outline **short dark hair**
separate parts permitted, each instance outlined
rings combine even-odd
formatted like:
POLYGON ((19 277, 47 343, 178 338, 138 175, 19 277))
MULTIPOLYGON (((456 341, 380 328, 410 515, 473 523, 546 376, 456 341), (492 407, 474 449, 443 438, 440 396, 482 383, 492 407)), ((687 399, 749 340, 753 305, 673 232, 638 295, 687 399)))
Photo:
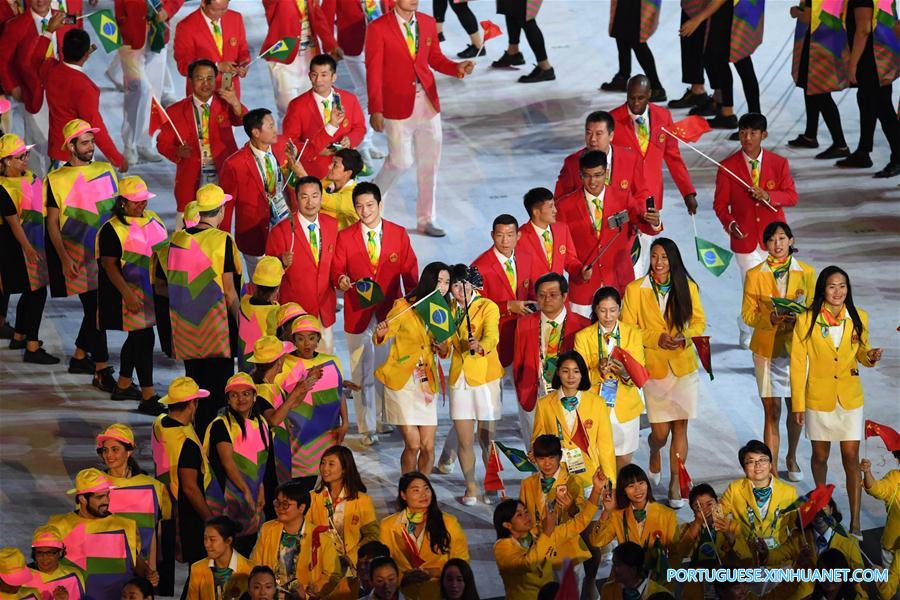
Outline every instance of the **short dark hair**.
POLYGON ((74 28, 67 31, 63 39, 62 53, 64 62, 71 63, 80 61, 89 51, 91 42, 89 34, 81 28, 74 28))
POLYGON ((377 540, 372 540, 360 546, 357 553, 359 561, 364 558, 373 559, 380 556, 390 556, 390 549, 383 543, 377 540))
POLYGON ((711 497, 716 500, 718 500, 718 496, 712 486, 707 483, 701 483, 694 486, 689 493, 689 506, 693 509, 695 501, 701 496, 706 495, 711 497))
POLYGON ((252 568, 249 574, 247 582, 249 583, 256 577, 260 575, 267 575, 271 576, 274 580, 276 579, 274 571, 269 567, 265 565, 257 565, 252 568))
POLYGON ((512 533, 503 525, 510 522, 515 514, 519 505, 525 506, 520 500, 508 498, 500 502, 496 507, 494 511, 492 520, 498 540, 510 537, 512 533))
POLYGON ((645 556, 643 548, 635 542, 627 541, 616 547, 613 551, 613 560, 632 568, 637 572, 639 576, 643 576, 645 556))
POLYGON ((378 556, 372 559, 369 568, 370 577, 378 569, 387 566, 391 567, 399 576, 399 568, 395 560, 389 556, 378 556))
POLYGON ((354 178, 363 170, 364 166, 363 160, 358 150, 351 148, 342 148, 335 153, 334 157, 341 159, 344 169, 351 171, 354 178))
POLYGON ((558 436, 549 434, 545 434, 536 437, 532 445, 532 449, 533 455, 537 458, 550 457, 552 456, 562 458, 562 447, 561 442, 558 436))
POLYGON ((295 185, 295 189, 299 190, 302 185, 316 185, 321 193, 323 189, 321 181, 317 178, 312 176, 307 175, 298 179, 295 185))
POLYGON ((601 122, 606 123, 608 132, 612 133, 614 131, 615 123, 611 113, 604 111, 592 111, 586 118, 585 127, 592 123, 597 123, 601 122))
POLYGON ((312 67, 319 66, 328 65, 331 69, 332 73, 336 73, 337 63, 333 57, 328 54, 322 54, 315 55, 311 60, 309 66, 309 70, 312 70, 312 67))
POLYGON ((219 533, 224 540, 231 538, 233 543, 240 530, 240 525, 226 515, 217 515, 206 520, 205 524, 205 528, 213 528, 219 533))
POLYGON ((360 195, 370 194, 375 198, 376 202, 380 204, 382 200, 381 191, 377 185, 371 182, 359 182, 354 188, 352 192, 352 200, 354 204, 360 195))
POLYGON ((578 367, 581 373, 581 379, 578 386, 578 391, 588 391, 591 387, 589 372, 584 359, 581 354, 574 350, 558 355, 557 364, 557 368, 551 382, 552 389, 561 389, 561 380, 559 374, 559 367, 566 361, 574 361, 578 367))
POLYGON ((308 509, 310 505, 310 495, 309 491, 305 486, 290 480, 279 485, 275 491, 275 497, 282 495, 286 498, 295 502, 300 506, 304 506, 308 509))
POLYGON ((581 155, 579 158, 579 170, 582 171, 586 169, 591 169, 600 167, 607 168, 607 154, 598 150, 589 150, 581 155))
POLYGON ((218 75, 218 68, 216 64, 212 61, 206 58, 202 58, 194 61, 190 63, 188 67, 187 72, 188 79, 192 79, 194 73, 197 68, 202 67, 208 67, 212 69, 215 75, 218 75))
POLYGON ((122 587, 133 586, 137 588, 144 597, 154 597, 154 589, 152 584, 145 578, 136 576, 127 581, 122 587))
POLYGON ((515 217, 509 214, 504 213, 497 216, 493 221, 491 230, 494 231, 497 225, 514 225, 518 231, 518 222, 515 217))
POLYGON ((566 294, 569 290, 569 285, 567 280, 561 274, 554 272, 550 272, 539 277, 534 284, 534 293, 537 294, 541 285, 548 283, 557 282, 559 285, 561 293, 566 294))
POLYGON ((523 201, 526 212, 529 218, 532 216, 533 209, 539 205, 549 201, 553 200, 553 194, 549 189, 541 187, 530 189, 524 196, 523 201))
POLYGON ((272 114, 270 110, 266 108, 254 108, 256 109, 249 110, 243 117, 242 121, 244 130, 247 136, 252 139, 252 131, 255 129, 261 129, 265 116, 272 114))
MULTIPOLYGON (((216 208, 211 210, 205 211, 201 211, 197 214, 201 218, 211 218, 217 216, 224 208, 224 204, 216 208)), ((171 404, 170 407, 171 409, 171 404)))
POLYGON ((738 455, 739 461, 743 469, 745 456, 750 453, 762 454, 768 457, 772 461, 772 454, 770 449, 763 441, 752 439, 739 449, 738 455))
MULTIPOLYGON (((772 221, 765 227, 762 238, 764 243, 768 242, 776 233, 780 228, 788 238, 793 238, 792 230, 787 223, 780 221, 772 221)), ((790 250, 793 251, 793 246, 790 250)))
POLYGON ((747 129, 758 130, 762 132, 767 132, 767 119, 762 113, 750 113, 747 113, 741 116, 738 122, 738 129, 741 130, 747 129))

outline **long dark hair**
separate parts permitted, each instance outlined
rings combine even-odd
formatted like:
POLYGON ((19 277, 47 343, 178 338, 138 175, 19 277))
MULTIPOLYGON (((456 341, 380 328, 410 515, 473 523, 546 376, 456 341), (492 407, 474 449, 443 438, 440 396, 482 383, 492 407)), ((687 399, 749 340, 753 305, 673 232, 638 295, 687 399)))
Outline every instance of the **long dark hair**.
POLYGON ((646 483, 647 491, 647 500, 648 504, 655 501, 652 493, 651 484, 647 475, 643 469, 635 464, 631 463, 622 467, 618 474, 615 490, 616 505, 618 509, 625 509, 629 507, 631 503, 626 494, 626 487, 633 483, 642 481, 646 483))
POLYGON ((824 303, 824 294, 827 281, 833 274, 839 274, 843 276, 846 282, 847 293, 844 303, 847 309, 847 313, 850 317, 853 323, 853 333, 861 338, 863 331, 863 326, 861 318, 855 306, 852 295, 852 289, 849 275, 842 269, 834 265, 830 265, 822 270, 817 279, 812 304, 809 309, 811 315, 810 326, 804 338, 809 338, 816 326, 817 318, 824 303))
MULTIPOLYGON (((327 456, 336 456, 341 464, 343 475, 343 486, 346 498, 349 500, 357 499, 359 493, 365 493, 367 489, 358 471, 352 451, 347 447, 340 445, 332 445, 321 455, 320 464, 327 456)), ((320 478, 315 490, 317 492, 321 492, 326 486, 325 482, 320 478)))
POLYGON ((125 204, 128 200, 122 196, 117 196, 113 206, 111 210, 113 216, 119 220, 122 224, 129 225, 126 219, 125 204))
POLYGON ((449 597, 444 586, 444 576, 448 568, 453 567, 457 568, 462 576, 465 586, 460 600, 480 600, 473 572, 468 562, 460 558, 451 558, 445 564, 442 570, 440 580, 441 596, 442 600, 449 600, 449 597))
MULTIPOLYGON (((121 445, 128 452, 132 452, 132 454, 127 460, 127 464, 131 472, 132 476, 139 475, 145 475, 146 473, 139 465, 134 457, 133 453, 135 449, 133 445, 117 440, 111 440, 121 445)), ((96 449, 98 456, 102 459, 102 447, 96 449)), ((107 468, 105 472, 109 472, 107 468)))
MULTIPOLYGON (((679 250, 675 242, 668 238, 657 238, 651 245, 651 252, 654 247, 661 246, 665 252, 668 260, 670 271, 670 278, 672 285, 669 295, 664 315, 667 325, 681 332, 691 320, 693 312, 689 283, 693 281, 685 267, 679 250)), ((648 272, 648 276, 652 278, 652 266, 648 272)))
POLYGON ((450 268, 446 263, 436 261, 428 264, 424 267, 416 287, 404 297, 408 302, 413 302, 422 298, 433 292, 437 287, 439 275, 441 271, 447 271, 449 276, 450 272, 450 268))
POLYGON ((406 501, 402 497, 401 493, 405 493, 410 484, 416 480, 424 481, 431 492, 431 501, 426 511, 425 528, 430 540, 432 551, 436 554, 445 554, 449 552, 450 546, 450 536, 443 519, 443 515, 439 507, 436 493, 428 478, 422 472, 412 471, 401 475, 398 486, 397 507, 398 511, 405 511, 407 507, 406 501))
POLYGON ((622 301, 621 294, 613 287, 607 285, 596 290, 593 296, 591 306, 591 313, 590 318, 592 323, 597 323, 599 319, 596 313, 598 305, 604 300, 612 298, 621 309, 622 301))

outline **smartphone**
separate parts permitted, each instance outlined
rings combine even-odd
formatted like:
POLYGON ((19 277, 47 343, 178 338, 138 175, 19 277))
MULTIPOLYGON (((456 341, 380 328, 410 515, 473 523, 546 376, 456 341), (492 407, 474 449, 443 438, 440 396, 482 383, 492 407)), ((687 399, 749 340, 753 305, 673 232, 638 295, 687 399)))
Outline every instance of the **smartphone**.
POLYGON ((222 73, 221 84, 221 89, 225 89, 229 90, 233 89, 233 73, 222 73))
POLYGON ((342 110, 341 95, 336 92, 333 93, 334 101, 334 109, 338 111, 342 111, 343 109, 342 110))
POLYGON ((656 210, 655 205, 655 200, 653 196, 650 196, 646 198, 646 208, 647 212, 651 212, 656 210))
POLYGON ((613 229, 621 227, 628 222, 629 218, 628 211, 624 210, 610 216, 607 220, 609 228, 613 229))
POLYGON ((557 495, 564 494, 567 492, 567 486, 565 484, 557 486, 557 495))
POLYGON ((62 22, 63 24, 68 25, 74 25, 77 21, 77 15, 75 14, 71 14, 67 13, 64 18, 62 22))
POLYGON ((717 518, 723 520, 725 519, 725 515, 721 505, 717 503, 714 507, 712 512, 713 518, 717 518))
POLYGON ((526 309, 531 313, 533 313, 537 311, 538 310, 538 306, 536 302, 532 301, 526 301, 525 304, 526 309))

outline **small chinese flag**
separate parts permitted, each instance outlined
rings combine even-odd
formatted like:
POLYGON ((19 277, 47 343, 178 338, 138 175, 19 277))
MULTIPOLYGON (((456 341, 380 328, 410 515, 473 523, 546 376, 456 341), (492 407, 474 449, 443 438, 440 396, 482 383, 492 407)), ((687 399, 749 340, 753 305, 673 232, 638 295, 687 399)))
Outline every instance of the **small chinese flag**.
POLYGON ((584 454, 588 454, 589 446, 589 439, 581 419, 580 415, 576 415, 576 422, 575 431, 572 437, 572 441, 584 454))
POLYGON ((149 135, 152 135, 158 131, 160 131, 164 125, 171 122, 170 118, 165 110, 154 96, 151 100, 149 130, 149 135))
POLYGON ((498 473, 503 470, 496 448, 492 443, 488 461, 486 465, 486 472, 484 482, 484 487, 485 491, 505 491, 504 485, 498 473))
POLYGON ((690 492, 693 486, 692 480, 687 470, 684 462, 680 455, 676 454, 678 465, 678 476, 681 498, 684 499, 689 499, 690 492))
POLYGON ((711 355, 710 340, 709 336, 695 336, 691 338, 693 342, 702 365, 709 375, 712 381, 714 378, 711 362, 711 355))
POLYGON ((576 562, 567 559, 564 564, 563 573, 558 590, 553 600, 573 600, 580 597, 580 592, 574 570, 576 562))
POLYGON ((697 115, 693 115, 685 118, 677 122, 673 123, 671 131, 674 135, 686 142, 696 142, 706 133, 712 130, 707 120, 701 116, 697 115))
POLYGON ((883 440, 888 451, 893 452, 900 450, 900 433, 890 427, 871 420, 866 420, 865 425, 865 438, 877 436, 883 440))
POLYGON ((421 556, 415 539, 404 529, 402 533, 406 548, 408 550, 410 563, 413 569, 417 569, 423 565, 426 561, 421 556))
POLYGON ((818 484, 816 488, 807 495, 807 500, 799 507, 799 518, 804 528, 809 527, 818 512, 827 506, 831 497, 835 486, 832 484, 818 484))
MULTIPOLYGON (((483 43, 491 39, 502 35, 502 31, 498 25, 489 20, 479 22, 484 31, 483 36, 483 43)), ((704 122, 706 120, 701 118, 704 122)))
POLYGON ((618 345, 613 348, 611 355, 612 358, 622 363, 632 381, 638 388, 642 388, 649 378, 649 374, 646 368, 629 353, 618 345))

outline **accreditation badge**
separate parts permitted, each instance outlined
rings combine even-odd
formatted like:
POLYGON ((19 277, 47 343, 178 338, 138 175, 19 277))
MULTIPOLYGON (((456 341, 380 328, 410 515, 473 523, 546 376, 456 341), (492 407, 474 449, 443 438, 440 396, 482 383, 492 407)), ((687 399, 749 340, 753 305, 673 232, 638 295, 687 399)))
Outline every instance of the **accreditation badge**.
POLYGON ((618 379, 614 378, 610 378, 604 380, 600 388, 600 395, 603 399, 607 407, 611 409, 615 407, 618 384, 618 379))
POLYGON ((290 212, 284 197, 281 193, 276 195, 269 197, 270 213, 270 228, 275 226, 282 221, 290 217, 290 212))
POLYGON ((572 449, 564 449, 562 462, 566 463, 569 474, 578 474, 586 472, 586 466, 583 454, 580 448, 574 448, 572 449))

